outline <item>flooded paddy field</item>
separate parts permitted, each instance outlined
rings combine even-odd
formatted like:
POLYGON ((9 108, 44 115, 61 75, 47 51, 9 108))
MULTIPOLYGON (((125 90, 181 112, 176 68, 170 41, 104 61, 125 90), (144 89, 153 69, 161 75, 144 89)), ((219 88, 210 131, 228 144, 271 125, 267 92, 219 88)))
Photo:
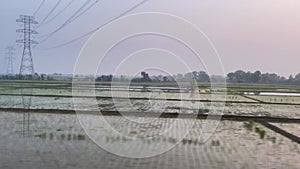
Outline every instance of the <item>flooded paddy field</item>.
MULTIPOLYGON (((123 111, 153 111, 176 112, 179 110, 189 109, 188 104, 192 101, 196 101, 198 105, 198 108, 206 112, 211 108, 211 102, 216 101, 224 101, 225 107, 224 114, 239 115, 265 116, 280 117, 287 117, 300 118, 300 96, 291 96, 273 95, 269 96, 261 95, 250 95, 228 94, 194 93, 191 97, 191 93, 182 93, 167 91, 129 91, 113 91, 101 89, 92 90, 90 89, 80 90, 80 92, 72 93, 72 90, 68 88, 61 88, 57 89, 49 88, 31 88, 26 94, 31 96, 31 108, 36 109, 55 109, 70 110, 74 109, 73 101, 73 97, 77 96, 80 97, 82 106, 79 107, 82 109, 92 109, 109 110, 116 111, 116 101, 118 110, 123 111), (97 105, 95 105, 84 107, 88 103, 97 98, 97 105), (130 100, 130 106, 128 106, 128 100, 130 100)), ((20 88, 9 88, 0 90, 0 104, 2 108, 22 108, 22 92, 20 88)))
MULTIPOLYGON (((186 168, 196 169, 201 168, 286 168, 297 169, 300 165, 300 145, 299 140, 300 97, 296 95, 290 95, 274 94, 275 87, 270 95, 240 94, 240 92, 214 93, 203 90, 192 93, 183 92, 167 87, 154 87, 145 91, 143 87, 136 86, 128 92, 120 86, 112 93, 109 87, 100 85, 94 90, 86 86, 73 94, 70 84, 34 84, 21 87, 19 83, 9 85, 0 83, 0 168, 31 168, 35 166, 39 168, 153 168, 173 168, 177 169, 186 168), (170 118, 160 118, 140 116, 130 116, 126 117, 110 115, 106 116, 91 114, 80 114, 81 117, 91 123, 84 129, 73 109, 109 112, 119 111, 143 113, 152 112, 159 114, 165 112, 171 113, 200 114, 209 114, 213 102, 224 101, 224 115, 229 115, 233 117, 249 117, 249 120, 221 120, 212 134, 207 140, 202 138, 206 123, 215 120, 170 118), (127 153, 141 153, 142 148, 148 148, 152 151, 166 147, 172 147, 167 151, 148 158, 132 158, 119 156, 109 151, 109 147, 115 151, 123 151, 127 153), (104 124, 96 120, 101 116, 123 136, 117 135, 107 130, 104 124), (250 117, 267 117, 278 118, 277 122, 251 120, 250 117), (174 124, 178 124, 175 134, 167 135, 161 134, 174 124), (24 97, 31 100, 30 110, 22 111, 24 97), (60 113, 55 110, 74 111, 70 113, 60 113), (175 136, 179 133, 184 133, 183 139, 175 136), (185 132, 186 126, 192 125, 189 132, 185 132), (294 119, 293 123, 289 122, 279 119, 294 119), (196 108, 192 110, 190 104, 197 104, 196 108), (77 106, 73 103, 74 96, 77 100, 77 106), (277 128, 284 130, 284 132, 278 132, 277 128), (92 104, 95 99, 97 104, 92 104)), ((296 89, 291 89, 291 93, 297 93, 296 89)), ((288 91, 285 87, 281 93, 288 91)))
MULTIPOLYGON (((266 128, 258 123, 253 123, 253 129, 249 128, 248 122, 221 121, 216 130, 210 138, 204 142, 199 139, 202 131, 202 127, 205 120, 200 120, 192 121, 194 126, 185 138, 180 141, 175 138, 145 139, 140 139, 140 146, 150 146, 153 144, 165 145, 176 144, 174 148, 167 152, 150 158, 139 159, 125 158, 114 155, 104 150, 94 143, 85 133, 77 120, 76 115, 69 115, 47 114, 32 113, 29 127, 24 131, 22 120, 23 118, 23 113, 0 112, 1 129, 0 150, 1 148, 0 163, 0 168, 29 168, 32 166, 38 166, 41 168, 125 168, 164 168, 258 168, 299 168, 300 145, 266 128), (256 131, 256 128, 265 133, 263 136, 256 131)), ((117 146, 123 146, 130 143, 131 139, 124 139, 105 132, 98 128, 94 128, 105 143, 117 146)), ((156 126, 149 127, 143 131, 138 127, 122 124, 127 126, 126 132, 133 137, 133 135, 143 135, 145 132, 154 130, 156 126)), ((171 124, 174 119, 156 119, 158 123, 171 124)), ((105 117, 112 121, 120 121, 119 117, 105 117)), ((134 151, 135 147, 130 147, 129 151, 134 151)), ((95 118, 91 115, 87 115, 87 118, 95 118)))

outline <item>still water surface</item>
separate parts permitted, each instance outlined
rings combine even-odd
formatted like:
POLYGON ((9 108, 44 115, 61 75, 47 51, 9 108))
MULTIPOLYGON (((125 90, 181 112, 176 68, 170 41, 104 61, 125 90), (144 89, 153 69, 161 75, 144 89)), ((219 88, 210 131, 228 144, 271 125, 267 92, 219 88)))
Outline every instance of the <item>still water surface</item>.
MULTIPOLYGON (((267 132, 265 136, 262 140, 257 133, 246 129, 243 122, 222 121, 215 132, 206 142, 202 142, 198 139, 201 134, 204 120, 197 120, 189 134, 172 149, 165 153, 149 158, 140 159, 126 158, 115 155, 104 150, 94 143, 86 134, 81 127, 75 115, 62 115, 47 113, 43 114, 31 113, 29 121, 23 121, 23 113, 0 112, 0 168, 65 168, 100 168, 117 169, 132 168, 147 169, 158 168, 162 169, 167 168, 183 169, 216 168, 288 168, 295 169, 300 166, 300 146, 281 136, 259 125, 258 126, 267 132)), ((131 141, 115 137, 109 133, 101 132, 105 129, 95 128, 101 138, 108 144, 119 146, 126 146, 131 141)), ((141 141, 141 145, 150 146, 159 142, 162 144, 176 144, 176 138, 163 138, 159 140, 141 141)), ((127 134, 135 135, 142 134, 141 128, 135 126, 123 124, 127 134)), ((155 119, 158 123, 161 122, 168 124, 172 124, 172 119, 155 119)), ((120 121, 119 117, 112 117, 106 117, 111 121, 120 121)), ((151 131, 155 126, 143 128, 144 132, 151 131)), ((87 115, 86 118, 94 119, 94 115, 87 115)))

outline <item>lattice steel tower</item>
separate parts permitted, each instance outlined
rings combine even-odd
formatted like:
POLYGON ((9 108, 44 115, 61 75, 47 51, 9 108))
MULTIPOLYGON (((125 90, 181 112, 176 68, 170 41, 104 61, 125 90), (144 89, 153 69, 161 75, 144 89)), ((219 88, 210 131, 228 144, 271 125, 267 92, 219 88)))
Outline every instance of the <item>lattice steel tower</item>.
POLYGON ((20 75, 22 75, 24 79, 31 80, 34 76, 34 68, 32 56, 31 47, 32 44, 38 44, 38 42, 31 40, 31 35, 33 34, 37 34, 37 32, 32 29, 32 25, 34 24, 38 24, 39 23, 35 21, 33 16, 21 15, 20 15, 16 22, 22 23, 24 27, 22 28, 24 29, 18 29, 17 32, 19 32, 23 33, 24 36, 23 39, 19 40, 16 41, 19 43, 23 43, 23 52, 21 62, 20 71, 20 75))
MULTIPOLYGON (((33 30, 32 29, 32 25, 37 24, 39 23, 35 21, 33 16, 22 15, 15 21, 23 24, 23 29, 18 29, 17 32, 19 32, 23 33, 23 39, 19 40, 16 41, 23 44, 23 50, 20 68, 20 79, 27 80, 33 80, 34 76, 34 68, 31 49, 31 45, 34 44, 39 44, 31 39, 31 35, 33 34, 37 34, 37 32, 33 30)), ((27 87, 28 88, 25 87, 21 88, 22 96, 22 100, 24 109, 29 109, 31 105, 31 101, 32 89, 27 87)), ((30 124, 31 120, 29 112, 24 112, 23 116, 22 131, 23 136, 30 136, 30 124)))
POLYGON ((6 58, 8 60, 7 64, 8 62, 6 73, 8 75, 12 75, 14 74, 13 63, 14 56, 15 52, 15 48, 11 46, 9 46, 5 49, 7 49, 6 58))

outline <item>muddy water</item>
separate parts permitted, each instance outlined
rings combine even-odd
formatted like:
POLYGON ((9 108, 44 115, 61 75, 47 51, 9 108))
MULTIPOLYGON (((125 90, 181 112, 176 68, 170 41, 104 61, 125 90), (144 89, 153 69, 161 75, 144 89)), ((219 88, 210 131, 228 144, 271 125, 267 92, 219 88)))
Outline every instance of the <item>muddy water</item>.
MULTIPOLYGON (((176 137, 157 140, 141 141, 140 146, 150 146, 158 143, 167 145, 176 144, 174 148, 164 153, 150 158, 138 159, 126 158, 118 156, 106 151, 95 144, 83 130, 80 125, 75 115, 39 114, 30 114, 30 119, 23 120, 23 113, 14 113, 0 112, 0 168, 74 168, 98 168, 119 169, 130 168, 149 169, 156 168, 163 169, 167 168, 184 169, 189 168, 193 169, 204 168, 279 168, 288 168, 295 169, 300 166, 300 146, 284 137, 269 130, 258 124, 253 124, 253 126, 265 131, 265 135, 261 139, 261 135, 254 130, 249 129, 243 122, 222 121, 212 136, 205 142, 198 140, 203 130, 204 120, 190 121, 195 123, 187 136, 182 140, 176 140, 176 137)), ((104 128, 89 128, 92 130, 99 131, 97 137, 102 138, 108 144, 119 146, 125 146, 130 144, 130 140, 126 140, 115 137, 109 133, 102 132, 104 128)), ((125 123, 119 125, 126 129, 126 134, 141 135, 148 131, 153 131, 156 126, 141 129, 135 126, 125 123)), ((155 119, 157 123, 173 124, 173 119, 155 119)), ((116 117, 110 116, 107 120, 111 122, 120 122, 120 117, 116 117)), ((91 120, 95 119, 95 116, 87 115, 86 118, 91 120)), ((183 127, 178 126, 178 133, 183 127)), ((149 119, 141 119, 145 121, 149 121, 149 119)))

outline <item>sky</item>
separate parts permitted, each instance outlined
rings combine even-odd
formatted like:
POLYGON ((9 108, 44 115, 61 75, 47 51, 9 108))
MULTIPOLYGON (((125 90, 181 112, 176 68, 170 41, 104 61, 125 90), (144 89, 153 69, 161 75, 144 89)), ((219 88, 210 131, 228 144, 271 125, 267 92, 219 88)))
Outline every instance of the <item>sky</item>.
MULTIPOLYGON (((150 0, 127 14, 134 14, 142 12, 157 12, 166 13, 183 18, 198 27, 209 39, 214 46, 220 57, 225 73, 241 69, 251 71, 260 70, 264 72, 273 72, 284 76, 295 75, 300 72, 299 64, 300 60, 300 0, 294 0, 185 0, 150 0)), ((72 0, 46 0, 34 18, 39 22, 43 21, 58 1, 61 1, 46 21, 46 23, 35 28, 40 33, 32 38, 42 43, 32 48, 35 71, 39 73, 72 73, 80 51, 87 41, 89 36, 66 46, 58 48, 52 48, 83 34, 116 17, 142 0, 99 0, 92 8, 69 24, 45 41, 42 40, 53 31, 58 28, 87 1, 73 0, 71 5, 56 17, 51 19, 72 0)), ((17 44, 15 40, 23 37, 20 33, 16 33, 16 29, 21 29, 20 25, 15 22, 20 14, 32 15, 43 0, 12 0, 0 2, 0 18, 2 22, 1 26, 0 51, 0 73, 6 72, 5 48, 11 44, 17 48, 14 63, 14 70, 18 73, 22 54, 22 44, 17 44)), ((144 48, 158 47, 170 50, 176 50, 178 55, 189 65, 192 70, 205 70, 205 66, 195 63, 188 51, 169 39, 146 36, 142 38, 131 39, 119 46, 107 56, 108 60, 101 69, 103 73, 110 73, 114 72, 116 65, 124 58, 136 50, 144 48)), ((171 73, 178 73, 185 69, 179 69, 177 64, 169 64, 171 73)), ((209 72, 213 74, 219 74, 218 69, 211 68, 209 72)), ((163 57, 164 52, 155 52, 163 57)), ((132 66, 141 64, 142 59, 132 66)), ((95 0, 90 0, 91 5, 95 0)), ((143 53, 150 57, 148 53, 143 53)), ((144 56, 134 56, 142 58, 144 56)))

